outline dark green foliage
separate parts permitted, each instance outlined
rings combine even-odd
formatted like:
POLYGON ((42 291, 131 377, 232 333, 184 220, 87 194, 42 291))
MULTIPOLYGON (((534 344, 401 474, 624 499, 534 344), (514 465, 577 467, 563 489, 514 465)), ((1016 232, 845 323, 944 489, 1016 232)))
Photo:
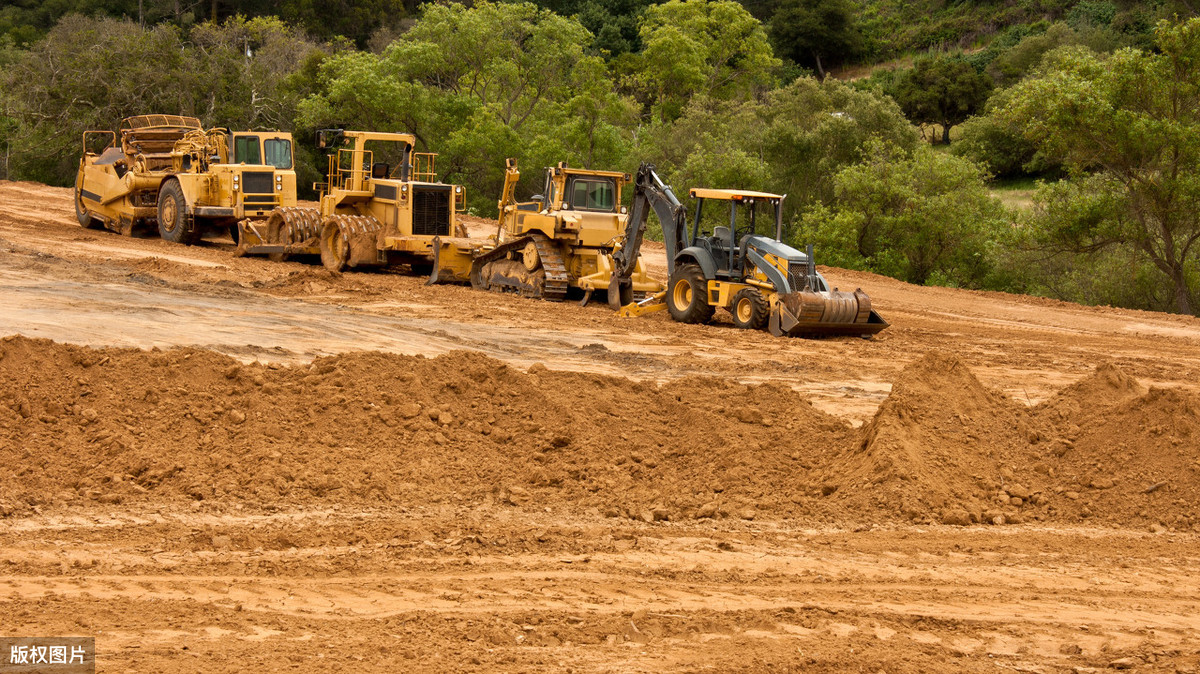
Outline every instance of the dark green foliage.
POLYGON ((539 0, 534 3, 563 16, 574 17, 595 36, 593 47, 599 53, 611 58, 625 53, 642 51, 642 45, 638 30, 639 22, 646 8, 652 4, 652 0, 618 0, 603 3, 599 0, 539 0))
POLYGON ((1042 246, 1053 250, 1091 252, 1117 246, 1139 250, 1159 271, 1171 291, 1177 312, 1192 313, 1195 293, 1188 283, 1197 263, 1200 237, 1200 18, 1180 24, 1161 23, 1157 30, 1157 54, 1126 48, 1105 58, 1079 46, 1055 51, 1044 61, 1042 73, 1017 85, 996 116, 1020 132, 1048 156, 1060 158, 1071 171, 1070 179, 1041 189, 1037 215, 1032 224, 1042 246))
POLYGON ((898 81, 895 91, 895 98, 910 120, 917 123, 942 125, 943 130, 943 142, 949 144, 951 127, 962 122, 982 108, 992 88, 991 80, 960 57, 936 56, 918 60, 911 71, 898 81))
POLYGON ((994 249, 1002 244, 1005 219, 1003 208, 983 187, 984 171, 974 164, 919 144, 911 153, 888 143, 871 141, 863 162, 843 168, 834 178, 836 196, 831 202, 811 208, 803 218, 802 239, 818 244, 827 263, 879 272, 914 283, 983 288, 992 269, 994 249))
POLYGON ((89 129, 114 129, 125 116, 157 112, 198 116, 206 126, 290 128, 303 84, 288 77, 316 46, 296 36, 287 26, 273 19, 231 20, 220 26, 204 25, 185 38, 179 29, 165 24, 146 30, 129 21, 71 16, 62 20, 41 42, 16 57, 1 73, 5 93, 0 95, 0 116, 19 120, 21 128, 10 135, 8 175, 55 184, 70 184, 79 158, 81 133, 89 129), (247 60, 247 45, 256 56, 247 60))
POLYGON ((820 78, 824 79, 828 66, 847 61, 858 55, 862 48, 863 39, 855 21, 856 9, 851 0, 784 0, 772 16, 769 26, 770 35, 778 54, 800 64, 814 68, 820 78))

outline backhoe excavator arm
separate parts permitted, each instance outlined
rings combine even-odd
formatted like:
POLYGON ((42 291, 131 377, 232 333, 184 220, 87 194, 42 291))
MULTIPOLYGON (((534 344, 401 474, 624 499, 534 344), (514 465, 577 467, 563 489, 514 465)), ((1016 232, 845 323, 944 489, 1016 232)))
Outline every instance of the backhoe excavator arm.
POLYGON ((614 273, 621 278, 627 278, 632 272, 638 258, 650 209, 654 210, 662 225, 667 256, 668 270, 674 272, 674 255, 687 246, 686 240, 688 229, 686 210, 673 193, 672 189, 659 178, 653 164, 642 162, 635 177, 634 191, 630 213, 626 226, 625 243, 613 256, 616 263, 614 273))

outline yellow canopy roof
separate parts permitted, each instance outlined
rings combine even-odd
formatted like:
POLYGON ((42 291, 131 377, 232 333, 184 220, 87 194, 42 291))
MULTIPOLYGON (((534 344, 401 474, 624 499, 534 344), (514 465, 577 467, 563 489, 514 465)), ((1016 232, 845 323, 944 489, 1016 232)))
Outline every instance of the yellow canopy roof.
POLYGON ((693 198, 715 199, 741 201, 747 199, 782 199, 783 195, 763 192, 744 190, 713 189, 703 188, 693 188, 689 191, 693 198))

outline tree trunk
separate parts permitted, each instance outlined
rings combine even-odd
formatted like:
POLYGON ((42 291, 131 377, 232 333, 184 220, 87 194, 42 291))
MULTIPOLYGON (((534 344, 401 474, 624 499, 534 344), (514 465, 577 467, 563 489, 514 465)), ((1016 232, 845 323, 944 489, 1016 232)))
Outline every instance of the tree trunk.
POLYGON ((211 0, 211 8, 210 19, 213 23, 217 23, 218 21, 219 0, 211 0))
POLYGON ((942 144, 947 145, 951 144, 950 134, 951 126, 947 124, 943 124, 943 131, 942 144))
POLYGON ((1182 264, 1173 264, 1171 274, 1174 290, 1176 309, 1180 314, 1191 315, 1192 311, 1184 270, 1182 264))
POLYGON ((826 77, 826 72, 823 67, 821 59, 819 53, 813 51, 813 55, 815 62, 819 81, 823 81, 826 77))

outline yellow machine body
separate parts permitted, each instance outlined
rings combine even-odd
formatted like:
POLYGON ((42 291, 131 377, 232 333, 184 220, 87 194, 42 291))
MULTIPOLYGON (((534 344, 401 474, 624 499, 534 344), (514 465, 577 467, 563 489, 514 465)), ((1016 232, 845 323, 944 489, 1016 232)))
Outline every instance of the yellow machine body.
POLYGON ((88 227, 103 227, 129 235, 136 227, 156 225, 164 239, 185 243, 195 241, 207 229, 236 232, 235 223, 243 219, 265 218, 277 207, 296 205, 296 188, 291 135, 283 132, 229 132, 223 129, 203 130, 197 118, 168 115, 143 115, 124 119, 118 132, 88 131, 83 135, 84 151, 76 181, 75 206, 81 224, 88 227))
MULTIPOLYGON (((520 176, 515 159, 508 159, 504 187, 498 205, 499 215, 494 247, 476 257, 471 279, 476 288, 516 292, 528 296, 554 300, 565 299, 571 288, 581 290, 585 304, 594 291, 608 291, 616 276, 613 254, 627 243, 628 210, 622 204, 622 192, 630 182, 630 175, 622 172, 570 168, 564 162, 545 170, 543 193, 526 202, 517 202, 513 194, 520 176)), ((662 290, 663 285, 648 276, 636 250, 632 252, 637 258, 624 289, 635 296, 654 294, 662 290)))
POLYGON ((468 239, 456 216, 465 206, 464 187, 437 182, 436 154, 414 152, 416 138, 411 134, 328 129, 318 133, 320 147, 330 149, 326 182, 314 185, 320 194, 319 208, 279 208, 264 222, 244 222, 238 251, 244 254, 268 254, 278 260, 293 255, 319 255, 326 267, 336 270, 359 267, 407 264, 420 275, 431 272, 438 257, 447 258, 443 273, 460 281, 467 281, 473 253, 485 247, 487 242, 468 239), (396 166, 376 160, 367 143, 385 143, 399 149, 400 163, 396 166))

